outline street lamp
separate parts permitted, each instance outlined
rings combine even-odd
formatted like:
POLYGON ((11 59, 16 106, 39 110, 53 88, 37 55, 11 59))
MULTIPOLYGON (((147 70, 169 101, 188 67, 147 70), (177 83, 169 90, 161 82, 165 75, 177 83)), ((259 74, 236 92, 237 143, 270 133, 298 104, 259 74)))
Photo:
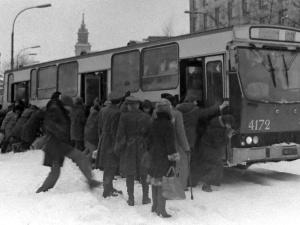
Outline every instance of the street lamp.
POLYGON ((208 11, 204 12, 196 11, 190 11, 186 10, 185 12, 184 10, 184 13, 191 14, 198 14, 207 15, 214 20, 214 22, 223 26, 224 27, 226 27, 224 24, 214 18, 208 11))
MULTIPOLYGON (((37 55, 37 53, 30 53, 25 55, 33 55, 31 56, 36 55, 37 55)), ((17 68, 19 68, 19 61, 17 57, 17 68)), ((21 64, 20 67, 23 66, 24 66, 24 64, 21 64)), ((27 63, 25 65, 28 65, 28 61, 27 63)), ((29 63, 31 63, 30 61, 29 63)))
MULTIPOLYGON (((18 67, 18 61, 20 53, 28 49, 40 48, 42 46, 37 45, 37 46, 28 47, 23 49, 20 51, 19 52, 17 55, 17 69, 18 67)), ((31 54, 35 54, 35 55, 37 54, 33 53, 31 54)), ((31 55, 30 53, 29 55, 31 55)))
POLYGON ((28 7, 22 10, 18 13, 14 19, 12 28, 11 39, 11 69, 13 69, 14 65, 14 55, 13 57, 14 53, 14 28, 15 22, 18 16, 23 12, 30 9, 37 8, 42 8, 51 7, 51 4, 45 4, 36 6, 28 7))

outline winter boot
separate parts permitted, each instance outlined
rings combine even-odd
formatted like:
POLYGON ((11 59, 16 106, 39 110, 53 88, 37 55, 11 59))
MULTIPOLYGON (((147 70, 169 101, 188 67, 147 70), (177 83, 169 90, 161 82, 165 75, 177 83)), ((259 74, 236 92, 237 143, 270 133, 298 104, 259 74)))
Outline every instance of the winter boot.
POLYGON ((149 197, 149 185, 146 180, 147 177, 146 176, 142 176, 141 178, 141 182, 142 186, 143 194, 142 204, 147 204, 151 203, 151 199, 149 197))
POLYGON ((51 168, 51 172, 48 175, 48 176, 41 187, 36 191, 36 193, 45 192, 52 188, 53 188, 57 181, 59 177, 60 173, 60 165, 58 164, 53 164, 51 168))
POLYGON ((204 183, 202 187, 202 190, 206 192, 212 192, 211 186, 209 184, 205 183, 204 183))
POLYGON ((167 213, 165 208, 166 204, 166 200, 162 194, 162 186, 158 186, 157 189, 157 207, 156 212, 159 217, 160 215, 165 218, 169 218, 172 216, 167 213))
POLYGON ((129 197, 127 202, 129 206, 134 206, 134 176, 128 176, 126 180, 126 184, 127 188, 128 196, 129 197))
POLYGON ((153 185, 151 186, 152 192, 152 198, 153 204, 152 202, 151 212, 156 212, 157 207, 157 203, 158 195, 157 197, 158 187, 153 185))

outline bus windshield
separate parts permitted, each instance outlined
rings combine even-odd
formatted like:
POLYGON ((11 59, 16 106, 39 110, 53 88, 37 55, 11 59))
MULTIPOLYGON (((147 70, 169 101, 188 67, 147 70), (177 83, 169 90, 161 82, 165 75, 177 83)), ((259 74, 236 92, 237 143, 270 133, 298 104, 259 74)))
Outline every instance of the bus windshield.
POLYGON ((238 48, 239 73, 242 85, 245 95, 248 99, 267 102, 273 102, 286 103, 300 101, 300 54, 298 50, 276 50, 252 48, 238 48))

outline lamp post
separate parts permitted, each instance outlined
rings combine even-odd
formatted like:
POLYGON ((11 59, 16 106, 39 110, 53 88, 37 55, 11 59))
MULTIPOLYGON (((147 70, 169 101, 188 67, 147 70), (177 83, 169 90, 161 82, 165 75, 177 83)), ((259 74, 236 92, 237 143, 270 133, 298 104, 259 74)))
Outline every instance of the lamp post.
POLYGON ((18 67, 18 60, 20 53, 24 51, 25 50, 30 49, 39 48, 42 46, 38 45, 36 46, 28 47, 23 49, 20 51, 19 52, 17 55, 17 69, 18 67))
POLYGON ((35 6, 29 7, 28 7, 22 10, 18 13, 14 19, 12 28, 11 39, 11 69, 13 69, 14 65, 14 28, 15 22, 18 16, 23 12, 30 9, 37 8, 42 8, 51 7, 51 4, 44 4, 42 5, 35 6))
POLYGON ((190 11, 186 10, 185 12, 184 10, 184 13, 191 14, 198 14, 207 15, 214 20, 215 23, 218 24, 222 25, 222 27, 226 27, 224 24, 214 18, 208 11, 204 12, 196 11, 190 11))

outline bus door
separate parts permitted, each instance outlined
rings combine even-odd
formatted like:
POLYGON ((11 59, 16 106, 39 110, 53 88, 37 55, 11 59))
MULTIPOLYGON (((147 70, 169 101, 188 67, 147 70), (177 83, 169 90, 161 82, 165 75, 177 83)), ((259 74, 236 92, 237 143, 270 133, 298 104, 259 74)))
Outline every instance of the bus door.
POLYGON ((185 59, 180 61, 180 94, 181 98, 180 101, 182 102, 187 95, 193 95, 198 97, 198 101, 201 102, 203 101, 203 92, 204 88, 203 83, 204 85, 203 67, 203 63, 201 58, 193 58, 189 59, 185 59))
POLYGON ((28 105, 29 101, 29 81, 25 81, 23 82, 14 83, 13 86, 13 91, 14 101, 18 102, 22 102, 21 101, 25 103, 25 105, 28 105))
POLYGON ((216 103, 220 103, 220 105, 223 101, 223 57, 221 54, 220 56, 216 56, 208 57, 205 58, 205 87, 205 106, 208 107, 212 106, 216 103))
POLYGON ((81 90, 81 96, 84 100, 85 103, 87 107, 89 107, 93 106, 93 101, 97 98, 100 100, 107 100, 107 71, 98 71, 100 72, 95 72, 84 74, 82 75, 81 90))
MULTIPOLYGON (((224 80, 223 78, 225 78, 224 72, 223 61, 223 57, 221 54, 220 56, 216 56, 208 57, 205 58, 205 78, 206 82, 205 97, 205 105, 206 107, 210 107, 214 105, 215 103, 220 104, 224 101, 224 96, 225 96, 223 87, 225 87, 224 80)), ((222 160, 226 161, 226 159, 230 154, 231 149, 229 144, 226 149, 226 154, 224 154, 224 159, 222 160)), ((212 118, 208 118, 209 122, 212 118)))

